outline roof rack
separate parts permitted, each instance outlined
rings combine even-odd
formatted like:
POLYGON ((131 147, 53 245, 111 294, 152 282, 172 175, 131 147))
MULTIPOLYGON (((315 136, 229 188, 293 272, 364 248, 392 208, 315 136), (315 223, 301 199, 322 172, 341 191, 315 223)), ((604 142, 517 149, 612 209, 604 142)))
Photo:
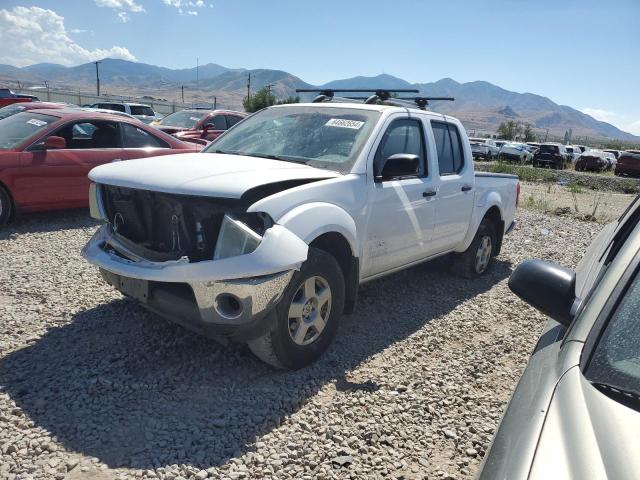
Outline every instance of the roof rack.
POLYGON ((296 89, 297 93, 316 93, 320 94, 313 99, 314 103, 337 100, 342 102, 350 100, 364 100, 364 104, 375 104, 380 103, 397 106, 412 107, 416 106, 420 109, 425 110, 430 101, 454 101, 454 97, 425 97, 421 96, 411 97, 392 97, 392 94, 403 93, 419 93, 418 89, 296 89), (366 97, 335 97, 335 93, 373 93, 373 95, 366 97))

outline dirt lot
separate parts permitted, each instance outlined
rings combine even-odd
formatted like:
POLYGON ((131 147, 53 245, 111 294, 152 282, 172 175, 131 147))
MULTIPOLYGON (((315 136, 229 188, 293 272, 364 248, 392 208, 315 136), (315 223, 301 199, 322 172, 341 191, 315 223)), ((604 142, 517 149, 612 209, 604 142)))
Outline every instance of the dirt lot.
POLYGON ((420 266, 363 286, 355 314, 344 318, 336 341, 326 356, 309 368, 293 373, 278 372, 254 359, 243 346, 222 347, 154 316, 119 294, 99 280, 96 269, 82 260, 80 250, 96 227, 84 211, 30 216, 0 235, 0 478, 11 480, 157 478, 165 479, 244 478, 470 478, 475 474, 510 395, 545 320, 510 293, 505 283, 514 265, 529 257, 552 259, 573 267, 602 225, 519 210, 520 227, 506 241, 502 253, 491 272, 478 281, 466 281, 449 275, 443 262, 420 266))
POLYGON ((578 218, 591 217, 601 223, 607 223, 617 219, 636 195, 630 194, 594 191, 581 187, 553 184, 545 184, 521 182, 521 206, 549 213, 564 215, 578 218))

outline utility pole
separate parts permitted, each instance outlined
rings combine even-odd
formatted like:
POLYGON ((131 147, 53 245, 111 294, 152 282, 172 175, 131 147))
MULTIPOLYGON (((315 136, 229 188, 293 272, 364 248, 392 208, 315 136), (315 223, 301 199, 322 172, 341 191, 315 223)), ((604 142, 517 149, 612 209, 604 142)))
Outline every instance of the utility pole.
POLYGON ((184 99, 184 85, 182 85, 181 88, 181 94, 182 102, 183 104, 185 100, 184 99))
POLYGON ((547 127, 546 130, 545 138, 544 142, 547 142, 549 130, 547 127))
POLYGON ((248 75, 247 88, 247 101, 251 100, 250 99, 250 92, 251 76, 250 71, 248 75))
POLYGON ((97 95, 99 98, 100 94, 100 87, 99 68, 99 64, 103 62, 99 61, 96 61, 92 63, 94 63, 96 67, 96 79, 97 95))
POLYGON ((274 84, 269 84, 267 85, 266 85, 268 93, 268 97, 267 95, 268 101, 270 101, 271 95, 271 89, 274 84))
POLYGON ((214 110, 218 109, 217 108, 217 98, 218 97, 214 96, 214 110))
POLYGON ((44 80, 45 85, 47 92, 47 101, 50 101, 50 93, 49 84, 47 80, 44 80))

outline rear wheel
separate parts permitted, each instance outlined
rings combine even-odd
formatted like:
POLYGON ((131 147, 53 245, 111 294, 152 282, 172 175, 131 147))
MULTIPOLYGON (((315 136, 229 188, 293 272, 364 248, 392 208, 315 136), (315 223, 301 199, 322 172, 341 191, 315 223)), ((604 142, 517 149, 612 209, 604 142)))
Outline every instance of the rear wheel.
POLYGON ((0 227, 6 225, 11 217, 13 206, 11 198, 6 190, 0 185, 0 227))
POLYGON ((452 271, 456 274, 466 278, 475 278, 480 276, 486 272, 490 267, 491 263, 497 243, 496 227, 491 220, 485 218, 482 221, 471 244, 465 251, 454 255, 452 267, 452 271))
POLYGON ((309 258, 294 275, 281 300, 275 308, 276 321, 273 329, 260 337, 248 342, 249 348, 257 357, 275 367, 292 370, 297 370, 317 360, 329 346, 336 333, 340 316, 344 310, 345 286, 342 270, 334 257, 321 249, 309 248, 309 258))

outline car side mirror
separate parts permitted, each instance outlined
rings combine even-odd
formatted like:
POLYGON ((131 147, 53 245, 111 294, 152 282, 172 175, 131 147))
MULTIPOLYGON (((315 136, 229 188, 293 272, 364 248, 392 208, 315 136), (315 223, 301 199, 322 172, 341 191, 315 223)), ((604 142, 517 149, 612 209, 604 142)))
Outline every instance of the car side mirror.
POLYGON ((414 154, 398 153, 388 157, 385 161, 381 172, 375 172, 375 180, 378 182, 393 178, 415 175, 418 173, 420 161, 420 157, 414 154))
POLYGON ((66 149, 66 142, 65 138, 58 136, 50 136, 46 138, 43 144, 43 148, 46 150, 53 149, 66 149))
POLYGON ((511 275, 508 282, 509 288, 521 299, 566 327, 570 325, 575 315, 574 306, 576 299, 575 287, 576 281, 576 275, 574 271, 554 263, 541 260, 527 260, 519 265, 511 275))

